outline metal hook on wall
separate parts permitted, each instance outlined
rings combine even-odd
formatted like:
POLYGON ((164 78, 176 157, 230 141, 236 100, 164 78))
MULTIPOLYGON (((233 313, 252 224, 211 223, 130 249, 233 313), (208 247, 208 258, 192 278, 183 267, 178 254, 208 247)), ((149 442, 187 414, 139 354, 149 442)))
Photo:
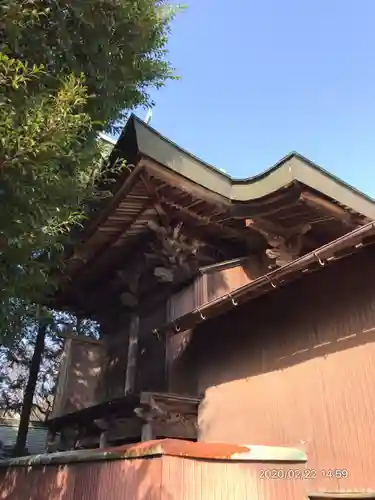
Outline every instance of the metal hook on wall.
POLYGON ((177 322, 173 322, 173 323, 175 330, 177 333, 180 332, 180 327, 175 323, 177 322))
POLYGON ((322 267, 326 264, 325 263, 317 254, 318 253, 314 253, 314 255, 319 263, 322 267))
POLYGON ((237 306, 238 305, 238 301, 233 298, 231 294, 228 294, 228 296, 234 306, 237 306))
POLYGON ((270 277, 266 275, 266 277, 268 281, 272 287, 273 288, 277 288, 277 285, 272 281, 270 277))
POLYGON ((197 311, 200 316, 202 320, 205 320, 206 318, 202 312, 198 309, 197 310, 197 311))

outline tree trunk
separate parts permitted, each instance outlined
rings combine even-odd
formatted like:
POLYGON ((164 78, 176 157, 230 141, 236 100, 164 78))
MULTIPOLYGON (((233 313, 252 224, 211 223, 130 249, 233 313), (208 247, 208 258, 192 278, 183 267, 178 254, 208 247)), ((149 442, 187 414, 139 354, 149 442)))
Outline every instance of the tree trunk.
POLYGON ((47 325, 45 321, 41 320, 39 324, 37 336, 34 351, 30 365, 28 381, 25 390, 24 394, 21 414, 16 443, 14 450, 15 456, 22 456, 25 451, 30 418, 35 390, 40 367, 41 362, 44 350, 47 325))

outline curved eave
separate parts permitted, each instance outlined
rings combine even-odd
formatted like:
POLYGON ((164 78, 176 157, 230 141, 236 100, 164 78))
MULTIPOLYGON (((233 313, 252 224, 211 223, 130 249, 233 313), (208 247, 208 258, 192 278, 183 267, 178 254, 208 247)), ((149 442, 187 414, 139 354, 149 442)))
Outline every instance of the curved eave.
POLYGON ((139 242, 148 231, 147 221, 158 216, 154 205, 160 200, 174 217, 185 217, 190 224, 213 234, 220 241, 245 240, 255 252, 266 245, 266 241, 257 230, 240 224, 237 219, 259 218, 254 223, 273 225, 273 233, 279 235, 288 230, 307 224, 312 225, 305 251, 310 251, 346 233, 355 227, 375 219, 375 202, 371 199, 338 179, 297 153, 291 153, 274 166, 263 173, 248 179, 236 180, 200 160, 162 136, 132 114, 111 153, 110 162, 124 157, 128 166, 116 180, 111 198, 105 200, 90 215, 84 228, 74 236, 75 243, 65 257, 66 267, 61 281, 63 285, 77 287, 77 282, 84 282, 88 275, 108 275, 113 256, 121 253, 139 242))
POLYGON ((127 141, 129 130, 134 133, 139 153, 150 158, 171 171, 205 188, 234 202, 250 202, 269 195, 294 182, 299 182, 349 208, 354 211, 375 220, 375 201, 339 179, 297 153, 293 152, 286 156, 275 165, 261 174, 245 179, 234 179, 189 153, 164 137, 155 130, 134 115, 131 115, 120 140, 123 144, 127 141))

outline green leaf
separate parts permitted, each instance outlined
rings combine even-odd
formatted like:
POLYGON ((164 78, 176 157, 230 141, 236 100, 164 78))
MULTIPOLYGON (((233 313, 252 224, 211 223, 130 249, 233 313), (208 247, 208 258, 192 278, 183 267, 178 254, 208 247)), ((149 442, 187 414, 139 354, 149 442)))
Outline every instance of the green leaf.
POLYGON ((0 41, 0 191, 2 208, 0 215, 0 273, 2 280, 0 291, 0 331, 3 338, 18 328, 19 320, 38 303, 43 303, 56 285, 52 277, 52 270, 61 265, 62 252, 72 226, 82 224, 89 203, 108 195, 107 188, 98 191, 96 183, 110 168, 115 173, 124 166, 124 161, 110 167, 106 160, 109 153, 95 137, 100 129, 115 130, 115 124, 136 107, 152 105, 150 91, 163 85, 175 76, 167 57, 166 47, 171 22, 177 11, 162 0, 73 0, 63 3, 52 0, 20 2, 5 0, 0 3, 1 34, 0 41))

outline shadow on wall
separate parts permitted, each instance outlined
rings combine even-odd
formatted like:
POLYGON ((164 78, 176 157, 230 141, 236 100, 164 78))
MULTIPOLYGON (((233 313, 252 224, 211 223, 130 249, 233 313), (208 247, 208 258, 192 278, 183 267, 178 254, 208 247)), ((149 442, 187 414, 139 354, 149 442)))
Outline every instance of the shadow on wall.
POLYGON ((130 317, 124 323, 120 322, 107 333, 104 338, 107 350, 104 363, 103 374, 100 380, 96 393, 96 398, 101 402, 107 401, 123 395, 125 386, 128 351, 129 333, 129 329, 130 317))
POLYGON ((62 500, 69 497, 64 493, 73 485, 65 468, 58 469, 54 467, 15 467, 10 469, 0 468, 0 500, 37 500, 57 499, 62 500))
MULTIPOLYGON (((205 270, 202 276, 198 277, 194 283, 171 299, 171 315, 176 318, 201 306, 210 301, 228 294, 238 287, 244 286, 267 272, 267 262, 263 262, 260 258, 251 258, 241 264, 231 267, 220 269, 214 268, 205 270)), ((197 369, 200 362, 201 339, 198 328, 196 335, 192 329, 173 335, 168 342, 169 384, 169 391, 183 394, 197 395, 202 390, 199 386, 197 369)), ((211 351, 212 346, 207 346, 211 351)), ((221 316, 219 322, 223 321, 221 316)))
POLYGON ((65 465, 59 467, 52 465, 47 466, 23 467, 12 468, 7 471, 0 469, 0 500, 120 500, 126 498, 137 500, 172 500, 171 496, 166 492, 161 482, 162 458, 141 458, 132 460, 117 460, 86 463, 65 465))
POLYGON ((103 371, 102 367, 104 358, 104 352, 102 346, 74 340, 72 346, 69 367, 67 373, 66 395, 67 399, 65 404, 64 413, 73 412, 86 407, 96 404, 98 395, 97 390, 103 371))
MULTIPOLYGON (((324 401, 339 408, 353 405, 348 399, 363 389, 369 399, 375 363, 375 298, 372 273, 368 272, 375 267, 375 253, 368 248, 362 253, 331 264, 325 269, 304 277, 289 285, 257 299, 238 306, 230 312, 197 327, 180 361, 183 365, 186 376, 195 378, 198 393, 207 393, 200 410, 200 426, 204 435, 210 435, 209 427, 221 419, 214 418, 214 411, 227 411, 226 418, 240 418, 242 412, 277 411, 285 413, 285 418, 290 418, 285 406, 296 407, 303 401, 309 401, 301 411, 303 416, 308 410, 319 413, 325 408, 324 401)), ((265 435, 267 415, 263 415, 265 435)))
POLYGON ((101 387, 100 386, 103 375, 103 367, 105 364, 105 351, 102 345, 98 344, 94 344, 77 338, 78 339, 68 339, 65 344, 54 401, 53 411, 51 417, 53 418, 82 409, 97 403, 100 396, 101 387))
POLYGON ((327 269, 314 273, 278 290, 246 303, 215 319, 202 324, 195 331, 191 349, 203 375, 200 379, 201 388, 205 389, 211 385, 283 369, 318 357, 327 356, 331 354, 375 341, 375 295, 373 287, 373 276, 367 271, 375 265, 375 254, 368 252, 330 265, 327 269), (212 380, 210 374, 212 368, 212 380))

